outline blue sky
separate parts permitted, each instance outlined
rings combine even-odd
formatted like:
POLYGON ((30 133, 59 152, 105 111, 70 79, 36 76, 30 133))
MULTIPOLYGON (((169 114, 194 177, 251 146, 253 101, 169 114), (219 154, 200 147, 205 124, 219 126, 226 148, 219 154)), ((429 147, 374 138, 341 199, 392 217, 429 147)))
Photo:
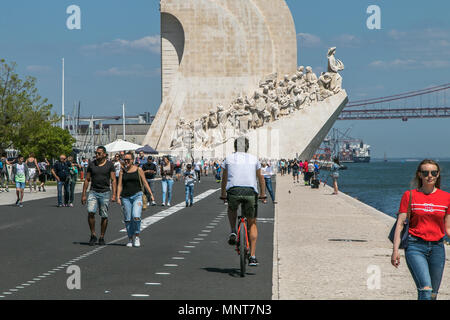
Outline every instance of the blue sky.
MULTIPOLYGON (((80 100, 83 115, 117 115, 121 113, 121 103, 126 102, 128 115, 149 111, 155 115, 160 102, 159 0, 135 0, 127 2, 115 0, 47 0, 43 1, 21 0, 3 0, 0 15, 0 57, 17 62, 19 74, 37 76, 39 93, 53 104, 56 112, 61 112, 61 59, 65 57, 66 71, 66 112, 72 112, 73 104, 80 100), (81 8, 81 30, 68 30, 66 8, 74 3, 81 8)), ((335 1, 329 0, 317 1, 285 0, 292 11, 298 37, 298 65, 313 66, 315 72, 326 70, 326 50, 333 45, 337 47, 336 57, 345 63, 343 87, 348 91, 350 101, 395 94, 450 82, 450 24, 448 16, 450 1, 441 0, 427 1, 374 1, 357 0, 335 1), (376 4, 381 8, 381 30, 369 30, 366 25, 368 6, 376 4)), ((385 151, 389 157, 450 157, 449 128, 450 119, 410 120, 404 122, 399 120, 343 121, 335 123, 338 128, 352 128, 350 134, 372 145, 372 156, 382 157, 385 151)))

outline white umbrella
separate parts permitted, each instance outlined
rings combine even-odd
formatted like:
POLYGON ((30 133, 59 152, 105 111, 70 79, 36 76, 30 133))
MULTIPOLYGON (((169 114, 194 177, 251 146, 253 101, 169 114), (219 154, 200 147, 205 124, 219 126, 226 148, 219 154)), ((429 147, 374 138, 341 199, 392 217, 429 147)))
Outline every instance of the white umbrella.
POLYGON ((114 152, 125 151, 133 151, 142 147, 141 145, 135 144, 121 139, 117 139, 117 140, 105 146, 106 149, 108 153, 114 152))

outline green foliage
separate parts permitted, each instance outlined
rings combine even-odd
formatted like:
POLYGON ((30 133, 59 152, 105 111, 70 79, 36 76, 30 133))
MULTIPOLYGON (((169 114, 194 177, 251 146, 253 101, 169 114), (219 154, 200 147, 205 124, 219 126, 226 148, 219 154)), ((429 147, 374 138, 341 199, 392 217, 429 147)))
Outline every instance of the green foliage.
POLYGON ((24 79, 20 79, 19 75, 15 73, 16 63, 7 64, 4 59, 0 59, 0 151, 13 147, 17 149, 25 155, 34 152, 36 156, 46 156, 51 157, 60 153, 70 153, 72 148, 73 140, 68 132, 59 128, 53 126, 59 119, 56 115, 51 113, 52 105, 47 103, 47 99, 44 99, 38 94, 36 86, 36 79, 28 76, 24 79))

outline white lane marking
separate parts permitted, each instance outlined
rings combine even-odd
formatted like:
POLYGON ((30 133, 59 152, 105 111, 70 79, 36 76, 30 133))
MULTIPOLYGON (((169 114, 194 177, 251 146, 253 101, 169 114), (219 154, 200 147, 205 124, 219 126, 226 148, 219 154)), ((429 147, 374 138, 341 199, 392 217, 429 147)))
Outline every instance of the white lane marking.
POLYGON ((199 234, 197 235, 203 237, 208 236, 208 234, 199 234))
POLYGON ((186 248, 195 248, 195 246, 189 246, 191 245, 187 246, 183 246, 186 248))
POLYGON ((202 232, 206 232, 207 233, 211 232, 211 230, 202 230, 202 232))
POLYGON ((154 283, 148 282, 144 284, 146 285, 150 285, 157 286, 162 284, 160 283, 154 283))
MULTIPOLYGON (((192 244, 198 244, 201 242, 195 241, 192 241, 188 243, 192 244)), ((202 238, 201 240, 203 240, 202 238)))
POLYGON ((19 291, 18 290, 18 289, 8 289, 13 292, 19 291))
POLYGON ((192 252, 190 251, 177 251, 180 253, 186 254, 192 252))
MULTIPOLYGON (((141 221, 141 232, 151 225, 159 221, 164 218, 169 216, 185 208, 185 202, 181 202, 181 203, 153 215, 146 218, 141 221)), ((221 189, 210 189, 199 195, 194 198, 194 202, 200 201, 201 200, 221 189)), ((123 229, 119 231, 121 232, 126 232, 126 228, 123 229)))
POLYGON ((130 296, 137 297, 149 297, 149 295, 147 294, 133 294, 130 296))
POLYGON ((13 294, 10 292, 3 292, 3 294, 8 295, 13 294))
POLYGON ((204 238, 194 238, 194 240, 204 240, 204 238))
MULTIPOLYGON (((176 205, 154 215, 142 220, 141 223, 141 231, 142 231, 152 224, 179 211, 184 208, 184 202, 176 205)), ((51 275, 55 272, 65 268, 66 267, 95 253, 107 247, 108 246, 101 246, 97 248, 81 255, 73 259, 68 262, 57 267, 52 270, 54 272, 47 272, 40 275, 33 279, 33 281, 28 281, 29 284, 32 284, 45 278, 51 275)), ((221 189, 219 188, 217 189, 211 189, 195 197, 194 200, 196 202, 201 200, 221 189)), ((127 238, 127 236, 125 236, 107 243, 112 244, 127 238)), ((175 257, 171 259, 183 259, 185 258, 179 257, 175 257)), ((122 232, 126 232, 125 228, 119 231, 122 232)), ((12 292, 9 292, 5 294, 12 294, 12 292)))
POLYGON ((206 228, 211 228, 209 229, 214 228, 216 227, 212 226, 208 226, 210 225, 206 226, 206 228))
POLYGON ((170 275, 170 273, 160 272, 154 274, 158 275, 170 275))
POLYGON ((164 264, 165 267, 176 267, 179 265, 175 264, 164 264))
POLYGON ((183 257, 172 257, 173 260, 182 260, 186 258, 183 257))

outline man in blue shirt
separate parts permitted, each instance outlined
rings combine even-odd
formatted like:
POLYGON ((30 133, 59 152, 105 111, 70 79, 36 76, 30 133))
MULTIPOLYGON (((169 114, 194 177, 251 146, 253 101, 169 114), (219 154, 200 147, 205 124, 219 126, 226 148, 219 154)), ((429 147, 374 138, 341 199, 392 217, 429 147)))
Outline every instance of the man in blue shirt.
POLYGON ((69 166, 66 161, 66 157, 63 153, 60 157, 60 160, 55 163, 51 171, 57 182, 58 201, 57 207, 69 207, 69 203, 70 171, 69 166), (64 205, 63 202, 62 197, 63 187, 64 189, 64 205))

